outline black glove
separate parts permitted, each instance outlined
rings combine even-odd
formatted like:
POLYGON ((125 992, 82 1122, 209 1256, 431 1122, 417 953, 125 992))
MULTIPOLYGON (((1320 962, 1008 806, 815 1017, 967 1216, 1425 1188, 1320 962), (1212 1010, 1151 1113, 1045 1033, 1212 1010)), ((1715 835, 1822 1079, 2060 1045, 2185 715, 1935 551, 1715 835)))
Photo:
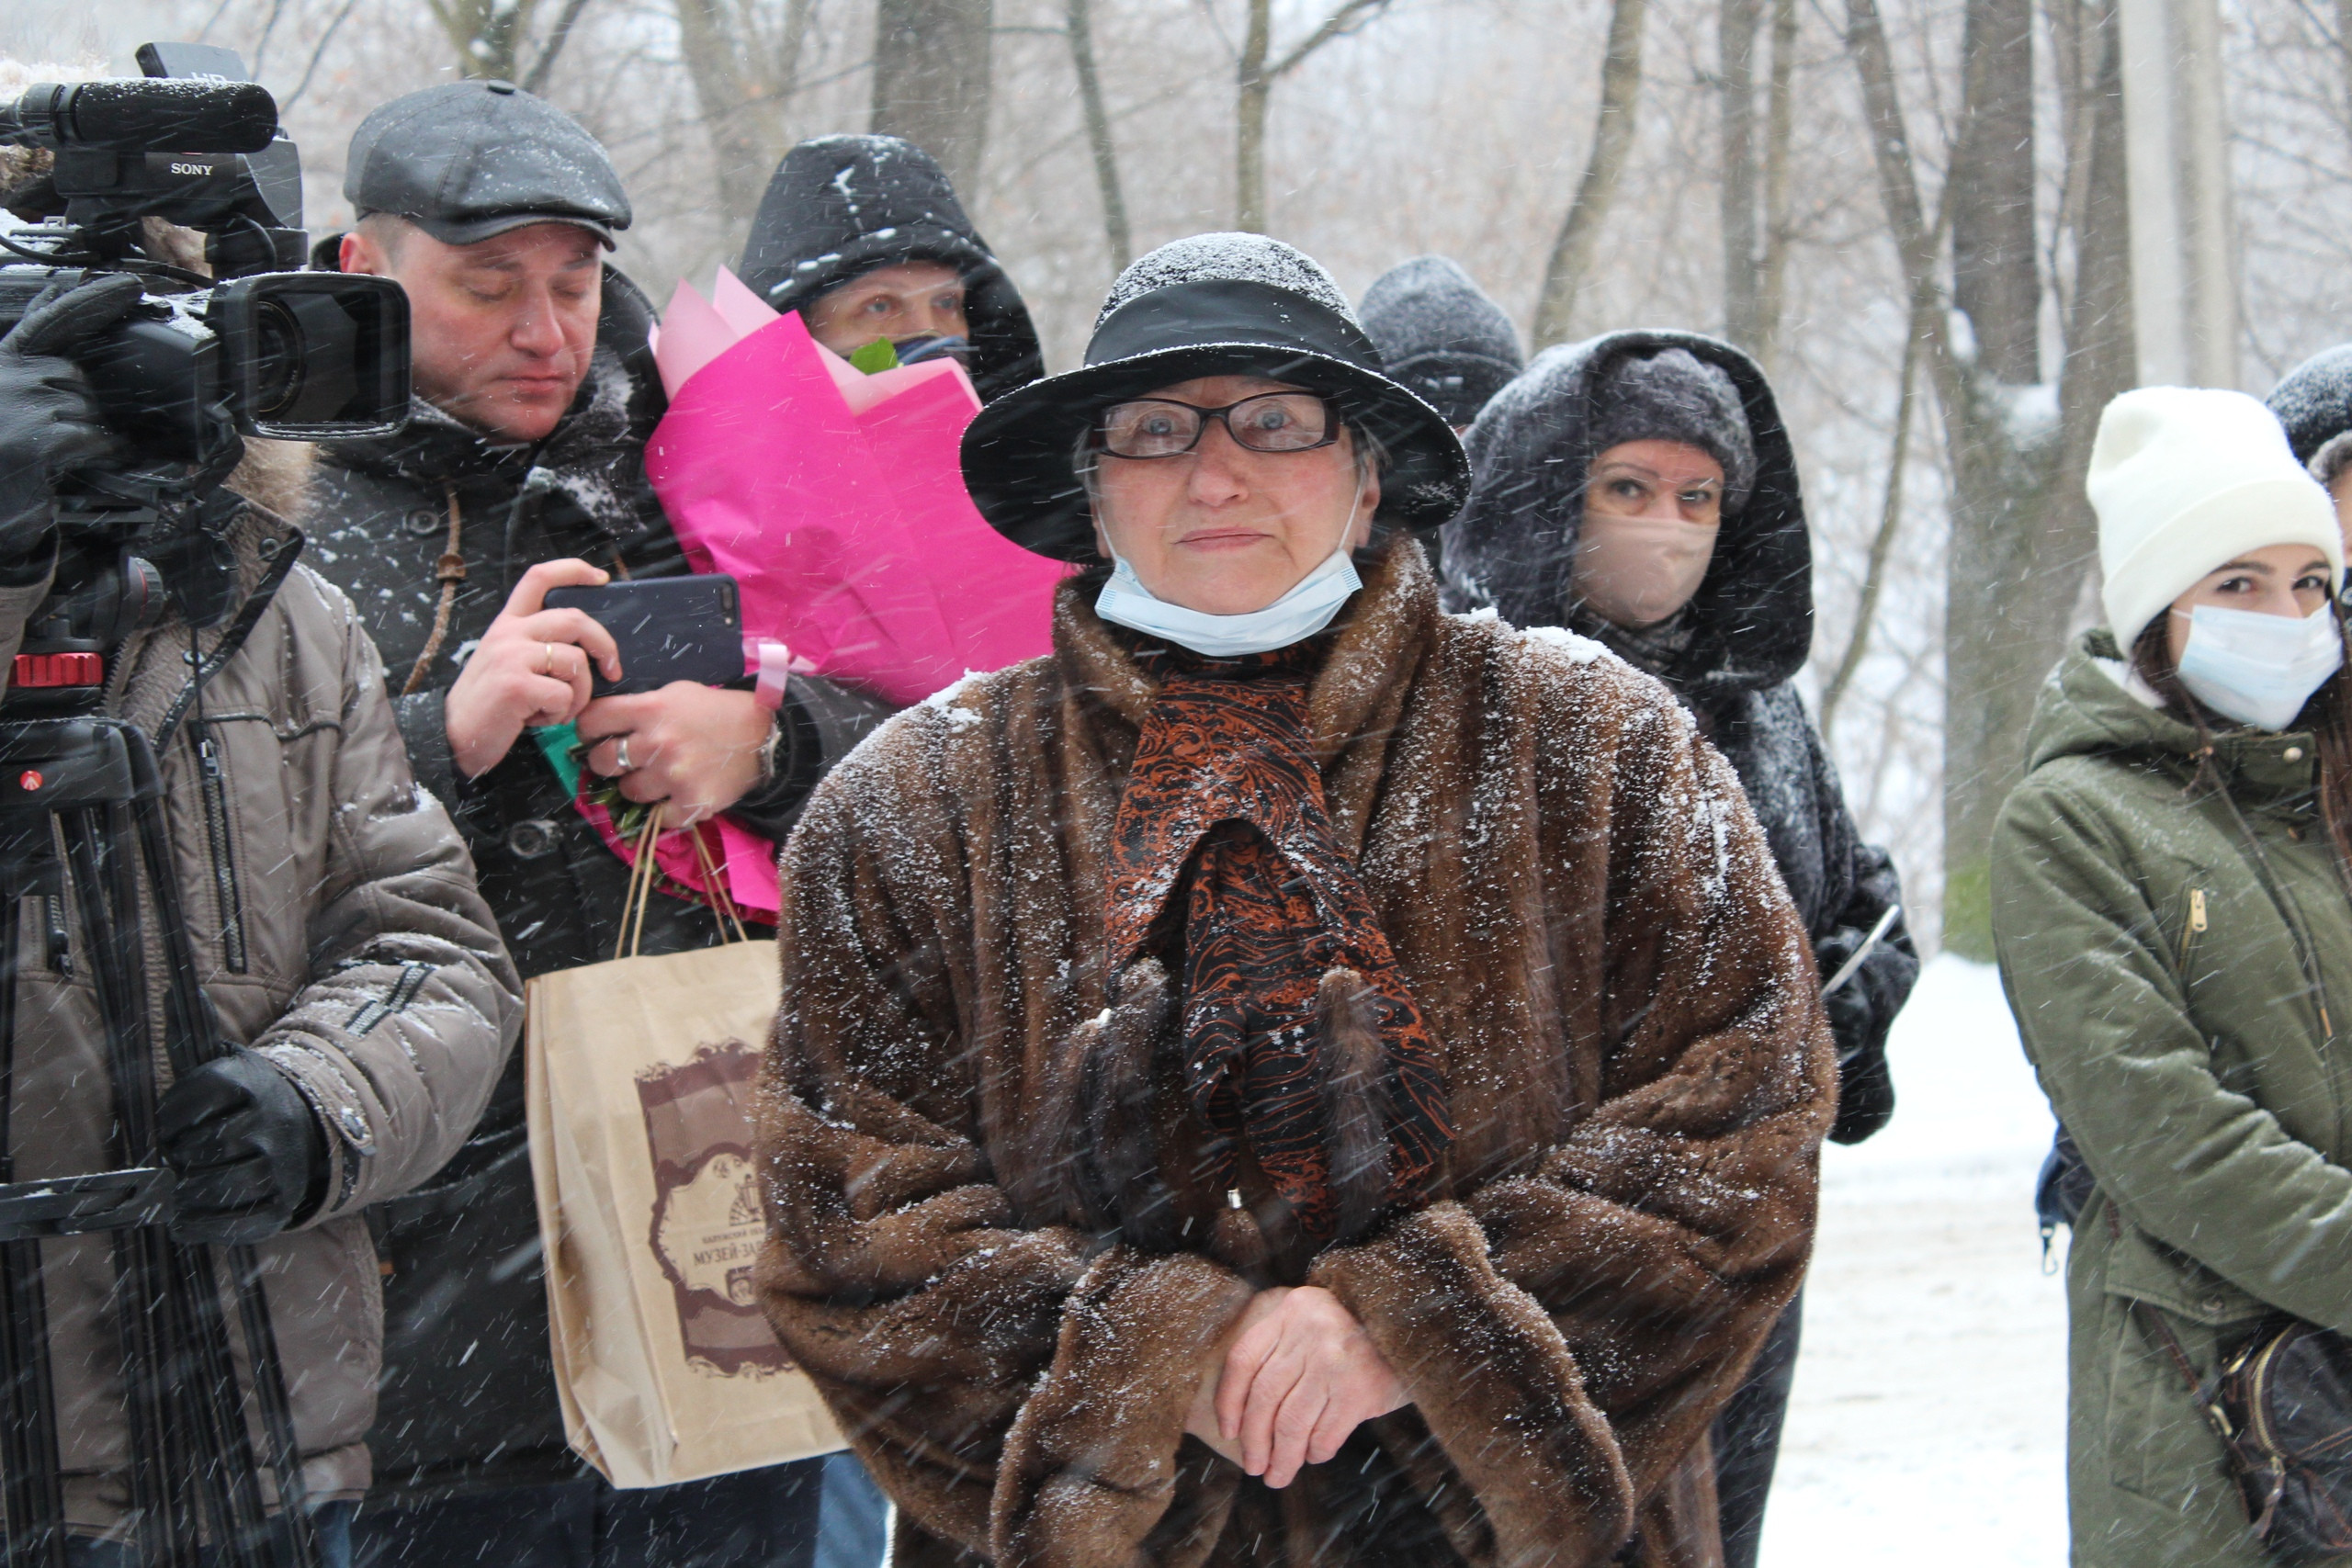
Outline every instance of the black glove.
POLYGON ((325 1132, 309 1102, 290 1078, 256 1053, 242 1048, 206 1064, 171 1087, 157 1109, 161 1156, 178 1178, 171 1231, 177 1240, 233 1245, 261 1240, 315 1213, 322 1201, 330 1165, 325 1132))
POLYGON ((116 447, 81 368, 67 355, 123 320, 142 296, 140 281, 126 274, 96 276, 71 288, 54 280, 34 299, 24 316, 0 341, 0 573, 21 571, 26 563, 45 556, 54 513, 55 484, 68 470, 103 459, 116 447))
MULTIPOLYGON (((1885 1038, 1895 1010, 1880 993, 1882 978, 1873 963, 1875 952, 1861 963, 1840 988, 1824 998, 1839 1066, 1839 1096, 1831 1141, 1849 1145, 1863 1141, 1886 1124, 1894 1110, 1894 1089, 1885 1055, 1885 1038)), ((1860 946, 1866 931, 1840 929, 1815 945, 1817 968, 1825 983, 1840 970, 1860 946)))

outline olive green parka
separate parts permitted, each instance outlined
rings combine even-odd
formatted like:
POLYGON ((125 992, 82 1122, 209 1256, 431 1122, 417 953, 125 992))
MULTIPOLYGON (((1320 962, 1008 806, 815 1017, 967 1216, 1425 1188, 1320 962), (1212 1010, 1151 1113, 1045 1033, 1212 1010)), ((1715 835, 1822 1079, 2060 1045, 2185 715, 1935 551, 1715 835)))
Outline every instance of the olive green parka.
POLYGON ((2352 1041, 2335 1035, 2329 1016, 2352 1023, 2352 903, 2316 806, 2317 752, 2311 734, 2229 729, 2212 737, 2212 765, 2223 789, 2194 788, 2199 737, 2191 725, 2134 694, 2110 635, 2094 631, 2063 662, 2041 694, 2030 737, 2028 775, 2007 802, 1994 840, 1994 927, 2007 992, 2043 1089, 2098 1181, 2069 1254, 2069 1490, 2075 1568, 2176 1568, 2266 1562, 2224 1468, 2223 1452, 2153 1325, 2166 1324, 2201 1378, 2267 1318, 2285 1314, 2352 1333, 2352 1041))

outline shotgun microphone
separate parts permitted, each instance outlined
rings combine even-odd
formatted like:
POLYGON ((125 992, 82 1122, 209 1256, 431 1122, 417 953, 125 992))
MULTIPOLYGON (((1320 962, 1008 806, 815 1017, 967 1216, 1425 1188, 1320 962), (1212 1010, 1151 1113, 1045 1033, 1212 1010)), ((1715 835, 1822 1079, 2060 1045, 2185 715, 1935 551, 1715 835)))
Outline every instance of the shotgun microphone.
POLYGON ((0 141, 54 149, 168 150, 190 153, 256 153, 268 147, 278 127, 273 96, 260 84, 204 79, 119 78, 64 84, 35 84, 11 105, 0 105, 0 141))

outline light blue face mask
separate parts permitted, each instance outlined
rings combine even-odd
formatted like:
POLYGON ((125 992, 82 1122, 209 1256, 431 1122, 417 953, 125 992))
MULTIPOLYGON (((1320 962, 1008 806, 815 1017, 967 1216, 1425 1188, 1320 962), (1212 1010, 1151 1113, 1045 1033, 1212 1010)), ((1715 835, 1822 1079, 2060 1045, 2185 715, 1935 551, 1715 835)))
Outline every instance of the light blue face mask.
POLYGON ((2183 684, 2203 704, 2229 718, 2271 731, 2286 730, 2315 692, 2343 662, 2342 638, 2335 609, 2327 604, 2301 618, 2198 604, 2191 613, 2191 628, 2177 666, 2183 684))
POLYGON ((1200 612, 1165 602, 1149 593, 1125 559, 1114 557, 1114 571, 1097 597, 1096 612, 1105 620, 1170 641, 1209 658, 1229 658, 1280 649, 1323 631, 1362 583, 1344 544, 1273 604, 1255 611, 1228 616, 1200 612))

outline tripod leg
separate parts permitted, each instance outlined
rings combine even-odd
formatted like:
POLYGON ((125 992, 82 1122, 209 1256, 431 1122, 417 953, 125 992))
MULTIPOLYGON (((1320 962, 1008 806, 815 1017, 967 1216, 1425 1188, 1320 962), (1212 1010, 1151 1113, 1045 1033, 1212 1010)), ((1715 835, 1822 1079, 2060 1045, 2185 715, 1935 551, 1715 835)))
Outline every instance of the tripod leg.
MULTIPOLYGON (((6 1472, 0 1505, 5 1510, 7 1568, 63 1568, 65 1543, 59 1449, 40 1247, 36 1240, 0 1242, 0 1472, 6 1472)), ((22 954, 22 889, 11 882, 0 884, 0 1183, 14 1181, 13 1149, 8 1134, 13 1100, 17 984, 22 954)))
MULTIPOLYGON (((164 812, 159 772, 143 735, 132 730, 127 737, 138 797, 130 807, 168 967, 165 1045, 175 1072, 186 1072, 224 1053, 215 1013, 203 991, 182 908, 164 812)), ((318 1551, 282 1366, 268 1314, 257 1257, 250 1246, 227 1248, 225 1255, 279 1508, 270 1524, 271 1551, 266 1562, 285 1568, 316 1568, 318 1551)), ((241 1416, 233 1436, 248 1475, 252 1469, 241 1416)), ((203 1278, 211 1278, 209 1248, 204 1253, 203 1278)), ((257 1491, 252 1503, 259 1517, 257 1491)))
MULTIPOLYGON (((196 1371, 179 1306, 168 1237, 157 1227, 114 1232, 117 1275, 113 1317, 122 1352, 130 1455, 130 1487, 141 1559, 153 1568, 199 1568, 201 1490, 208 1483, 198 1422, 191 1421, 184 1391, 196 1371)), ((109 808, 82 807, 58 813, 74 902, 78 910, 107 1051, 117 1165, 128 1166, 148 1157, 155 1146, 155 1090, 141 954, 138 940, 136 888, 123 886, 128 864, 110 838, 109 808)))

